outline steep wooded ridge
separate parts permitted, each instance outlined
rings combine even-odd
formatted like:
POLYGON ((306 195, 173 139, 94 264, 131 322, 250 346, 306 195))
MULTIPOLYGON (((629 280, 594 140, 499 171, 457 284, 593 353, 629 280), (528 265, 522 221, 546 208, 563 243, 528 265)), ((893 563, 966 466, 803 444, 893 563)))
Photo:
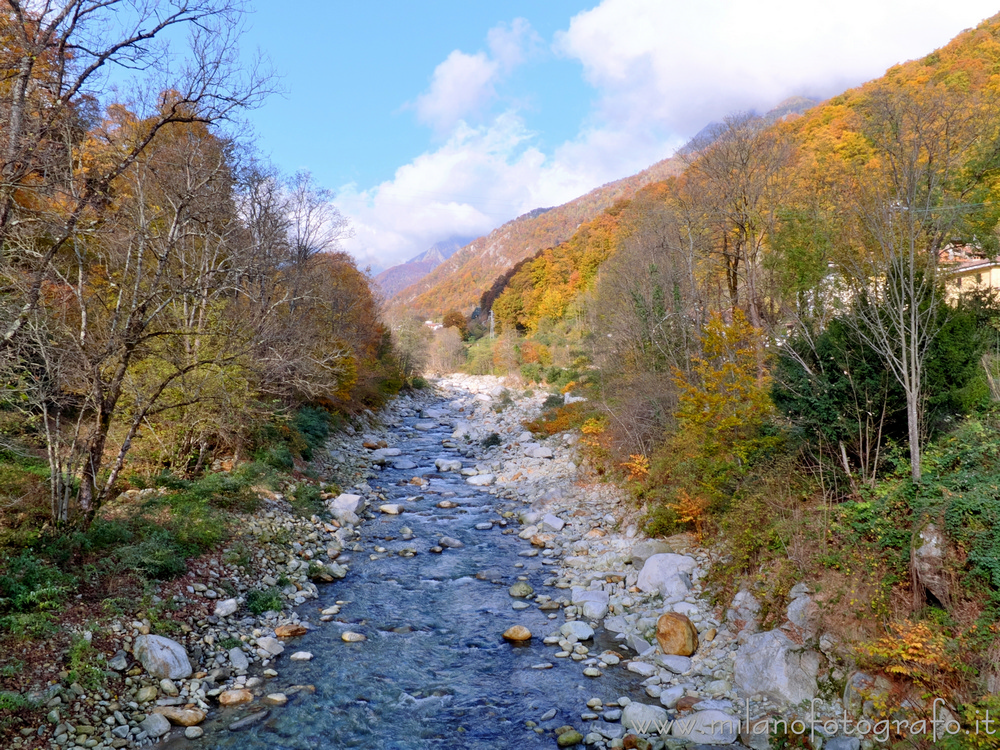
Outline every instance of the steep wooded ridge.
POLYGON ((679 167, 673 159, 666 159, 637 174, 604 185, 581 197, 555 208, 533 210, 501 226, 489 234, 470 243, 419 281, 396 294, 391 301, 392 306, 402 307, 428 315, 439 315, 450 309, 458 309, 467 314, 473 310, 481 294, 499 274, 519 261, 569 238, 581 223, 591 219, 616 201, 633 193, 649 183, 661 180, 678 171, 679 167))
POLYGON ((470 242, 472 238, 466 237, 453 237, 434 244, 427 250, 401 264, 388 268, 374 277, 374 282, 387 300, 405 288, 417 282, 446 260, 451 257, 463 246, 470 242))
MULTIPOLYGON (((485 237, 480 237, 464 247, 447 261, 401 291, 387 292, 393 306, 407 308, 424 315, 439 315, 450 309, 459 309, 467 314, 473 310, 479 298, 497 278, 517 263, 568 240, 583 223, 590 221, 617 202, 631 197, 646 186, 679 174, 684 168, 683 159, 671 157, 660 161, 636 174, 606 184, 576 199, 555 208, 533 210, 501 226, 485 237)), ((778 121, 805 111, 816 104, 815 100, 797 96, 785 100, 762 116, 766 121, 778 121)), ((710 141, 720 124, 711 122, 691 142, 701 148, 710 141)), ((388 274, 395 272, 394 268, 383 273, 388 274)))

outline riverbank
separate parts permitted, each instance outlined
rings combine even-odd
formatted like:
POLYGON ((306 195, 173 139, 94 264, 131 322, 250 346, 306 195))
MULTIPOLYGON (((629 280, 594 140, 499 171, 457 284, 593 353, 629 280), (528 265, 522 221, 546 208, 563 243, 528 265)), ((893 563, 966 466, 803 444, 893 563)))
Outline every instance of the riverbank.
MULTIPOLYGON (((509 390, 501 379, 455 375, 438 381, 436 390, 398 398, 364 431, 334 437, 313 461, 320 478, 349 474, 357 481, 323 497, 328 513, 307 519, 295 515, 283 495, 261 491, 261 510, 246 518, 240 536, 155 594, 172 616, 119 618, 90 631, 90 641, 105 654, 114 674, 102 691, 66 683, 65 676, 43 690, 47 718, 12 738, 11 747, 134 747, 165 738, 178 747, 205 734, 200 747, 227 747, 231 736, 242 747, 270 747, 276 731, 291 748, 310 739, 300 712, 311 710, 309 722, 365 740, 401 730, 367 714, 416 701, 425 712, 435 694, 436 736, 465 726, 449 707, 464 700, 462 684, 487 663, 486 689, 504 693, 505 731, 528 733, 539 742, 618 748, 646 736, 655 748, 667 743, 732 743, 737 737, 709 731, 711 723, 743 715, 741 697, 753 698, 747 709, 754 718, 778 714, 817 687, 821 656, 805 643, 812 614, 804 588, 785 632, 756 634, 753 597, 746 592, 728 613, 707 604, 701 584, 712 557, 685 535, 658 542, 641 539, 622 492, 608 484, 597 484, 581 469, 576 434, 568 432, 539 440, 523 429, 549 394, 509 390), (406 689, 365 688, 366 715, 351 723, 357 700, 331 691, 330 670, 342 669, 345 657, 376 675, 384 657, 401 674, 439 661, 453 672, 449 679, 406 689), (661 620, 666 611, 674 615, 689 655, 664 653, 661 620), (423 619, 425 598, 463 627, 423 619), (500 635, 518 625, 532 634, 521 647, 505 643, 500 635), (384 610, 385 600, 413 595, 415 611, 384 610), (678 717, 695 720, 662 733, 657 730, 678 717), (453 635, 429 646, 424 639, 445 629, 453 635), (174 645, 151 643, 150 634, 167 636, 174 645), (165 646, 162 658, 154 658, 152 645, 165 646), (487 602, 470 610, 464 599, 487 602), (488 564, 507 556, 508 565, 488 564)), ((481 747, 492 747, 491 720, 483 719, 481 747)), ((838 710, 837 700, 817 705, 823 714, 838 710)))

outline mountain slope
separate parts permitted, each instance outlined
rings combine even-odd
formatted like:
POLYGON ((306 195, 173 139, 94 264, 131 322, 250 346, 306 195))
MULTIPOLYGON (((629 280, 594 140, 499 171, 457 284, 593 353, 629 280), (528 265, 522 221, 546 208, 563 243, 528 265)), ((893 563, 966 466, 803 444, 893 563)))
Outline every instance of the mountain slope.
POLYGON ((458 309, 467 314, 473 310, 481 294, 497 276, 519 261, 566 240, 574 233, 579 225, 593 218, 616 201, 631 195, 647 184, 662 180, 681 171, 682 165, 678 160, 670 158, 657 163, 637 174, 604 185, 579 198, 552 209, 536 209, 509 222, 464 247, 422 279, 399 292, 391 300, 392 305, 417 311, 426 316, 439 315, 450 309, 458 309))
POLYGON ((403 289, 417 282, 449 258, 463 246, 469 243, 474 238, 454 236, 436 243, 427 250, 403 263, 389 268, 376 275, 374 280, 386 298, 390 298, 403 289))
MULTIPOLYGON (((481 295, 495 279, 520 261, 568 240, 581 225, 592 220, 619 200, 631 197, 646 186, 681 173, 692 149, 686 146, 675 156, 661 161, 634 175, 608 183, 572 201, 552 209, 536 209, 501 226, 487 236, 476 239, 418 281, 395 294, 391 300, 392 306, 408 308, 425 316, 440 315, 448 309, 457 309, 468 315, 474 308, 481 295)), ((778 120, 804 111, 816 103, 803 97, 793 97, 784 101, 764 116, 770 119, 778 120)), ((703 130, 703 134, 716 126, 712 125, 703 130)))

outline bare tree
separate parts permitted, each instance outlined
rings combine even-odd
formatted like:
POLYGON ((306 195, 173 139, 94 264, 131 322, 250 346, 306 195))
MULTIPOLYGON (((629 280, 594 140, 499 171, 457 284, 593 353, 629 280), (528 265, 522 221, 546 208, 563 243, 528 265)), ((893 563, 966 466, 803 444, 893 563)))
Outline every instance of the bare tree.
POLYGON ((22 237, 44 236, 45 242, 16 258, 0 257, 0 273, 23 276, 23 301, 0 333, 0 345, 8 346, 35 310, 53 260, 74 243, 74 237, 97 219, 93 214, 107 205, 110 185, 132 165, 164 129, 177 124, 217 122, 259 102, 270 91, 270 74, 257 63, 246 66, 237 55, 244 0, 68 0, 40 3, 5 0, 0 20, 13 43, 0 55, 11 85, 0 89, 0 130, 3 134, 0 192, 0 246, 5 246, 15 228, 22 237), (96 101, 94 95, 112 66, 139 74, 133 108, 142 121, 130 140, 106 138, 117 147, 102 159, 83 162, 79 153, 86 135, 93 137, 86 112, 96 101), (174 28, 189 29, 189 53, 178 62, 163 39, 174 28))
POLYGON ((776 225, 776 212, 790 190, 791 184, 788 174, 793 156, 791 144, 781 131, 751 113, 727 117, 716 131, 710 144, 693 152, 688 174, 692 204, 700 204, 712 239, 711 252, 721 258, 730 305, 735 308, 743 304, 753 325, 760 328, 766 299, 761 284, 763 255, 776 225))
POLYGON ((881 357, 905 392, 912 479, 921 480, 922 397, 925 357, 941 325, 938 289, 938 253, 955 238, 966 217, 980 208, 965 202, 1000 163, 1000 141, 997 130, 998 102, 986 96, 970 101, 964 91, 959 94, 942 85, 930 84, 920 87, 880 87, 869 95, 860 108, 860 130, 871 146, 871 158, 857 166, 848 189, 848 206, 855 223, 853 240, 862 252, 844 268, 855 285, 852 321, 857 332, 881 357))

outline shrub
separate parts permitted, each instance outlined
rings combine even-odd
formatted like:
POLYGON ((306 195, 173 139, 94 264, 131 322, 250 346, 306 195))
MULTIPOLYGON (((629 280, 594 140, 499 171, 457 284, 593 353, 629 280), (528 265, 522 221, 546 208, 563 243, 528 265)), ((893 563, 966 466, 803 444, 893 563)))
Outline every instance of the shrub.
POLYGON ((95 691, 104 689, 107 682, 106 666, 104 657, 94 648, 90 642, 81 636, 75 635, 67 654, 69 666, 67 682, 71 683, 78 683, 86 689, 95 691))
POLYGON ((503 443, 498 433, 492 432, 489 436, 483 439, 482 443, 483 447, 487 448, 499 446, 503 443))
POLYGON ((292 426, 304 439, 306 447, 299 452, 303 460, 312 460, 313 451, 323 445, 329 435, 330 429, 330 414, 325 410, 308 406, 304 406, 297 412, 292 420, 292 426))
POLYGON ((282 445, 273 446, 257 454, 258 459, 267 465, 279 470, 288 471, 294 469, 294 458, 291 451, 287 445, 281 444, 282 445))
POLYGON ((317 486, 305 483, 297 485, 291 497, 290 502, 294 510, 303 517, 307 517, 321 513, 324 509, 324 505, 321 498, 322 492, 317 486))
POLYGON ((520 369, 521 376, 528 382, 541 382, 542 366, 538 363, 523 364, 520 369))
POLYGON ((283 600, 280 591, 274 587, 264 590, 253 590, 249 592, 246 597, 246 603, 249 610, 256 615, 260 615, 267 611, 281 611, 283 607, 283 600))
POLYGON ((563 396, 552 394, 547 396, 542 405, 542 409, 554 409, 563 406, 565 402, 563 396))
POLYGON ((166 529, 151 530, 148 536, 137 543, 119 548, 114 555, 124 567, 140 572, 149 578, 158 579, 176 578, 186 572, 185 551, 174 536, 166 529))
POLYGON ((0 612, 9 612, 22 613, 43 611, 55 608, 63 599, 74 583, 73 577, 48 564, 29 551, 23 551, 19 556, 9 561, 4 572, 0 577, 0 612))

